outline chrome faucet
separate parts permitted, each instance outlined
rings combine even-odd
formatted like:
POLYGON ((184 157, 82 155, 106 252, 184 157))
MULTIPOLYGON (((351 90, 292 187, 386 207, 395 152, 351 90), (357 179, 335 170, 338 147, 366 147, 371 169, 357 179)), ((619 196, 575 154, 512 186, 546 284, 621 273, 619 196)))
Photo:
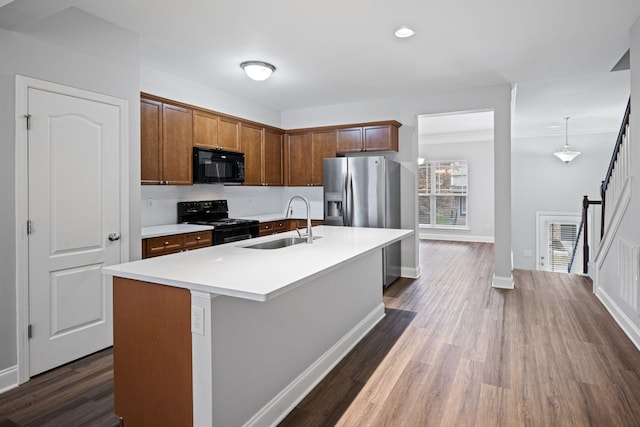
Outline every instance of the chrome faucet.
MULTIPOLYGON (((306 204, 307 212, 307 230, 306 239, 307 239, 306 243, 309 244, 313 243, 312 230, 311 223, 310 204, 308 200, 304 197, 299 195, 294 195, 289 201, 287 208, 286 219, 288 219, 292 212, 291 208, 291 204, 293 200, 297 198, 302 200, 306 204)), ((300 236, 298 228, 296 226, 296 230, 300 236)))

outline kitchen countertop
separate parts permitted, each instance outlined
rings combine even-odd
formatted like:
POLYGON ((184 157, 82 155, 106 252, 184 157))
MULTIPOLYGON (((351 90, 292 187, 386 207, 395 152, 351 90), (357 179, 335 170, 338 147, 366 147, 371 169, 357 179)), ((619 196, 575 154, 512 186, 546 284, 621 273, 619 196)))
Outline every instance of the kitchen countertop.
MULTIPOLYGON (((278 221, 287 219, 285 213, 273 213, 271 214, 266 214, 252 215, 248 216, 244 215, 240 216, 240 218, 245 219, 256 220, 260 222, 278 221)), ((306 214, 303 216, 297 215, 294 213, 289 219, 306 219, 306 214)), ((314 220, 324 220, 324 217, 322 216, 317 217, 312 214, 311 219, 314 220)))
POLYGON ((161 225, 142 227, 141 230, 141 238, 144 239, 155 237, 179 234, 195 232, 201 231, 212 230, 213 226, 186 224, 168 224, 166 225, 161 225))
POLYGON ((258 243, 298 235, 295 231, 174 254, 151 258, 102 268, 104 274, 183 288, 198 291, 258 301, 265 301, 293 289, 365 254, 413 234, 412 230, 319 226, 313 228, 314 237, 321 236, 311 244, 304 243, 284 248, 267 250, 253 249, 244 247, 258 243))

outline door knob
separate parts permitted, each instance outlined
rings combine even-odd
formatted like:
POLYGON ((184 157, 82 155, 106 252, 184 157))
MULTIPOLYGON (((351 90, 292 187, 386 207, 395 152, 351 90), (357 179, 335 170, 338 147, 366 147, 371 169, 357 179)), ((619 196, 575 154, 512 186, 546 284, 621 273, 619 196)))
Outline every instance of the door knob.
POLYGON ((109 241, 116 241, 120 239, 120 235, 117 233, 110 233, 108 236, 109 241))

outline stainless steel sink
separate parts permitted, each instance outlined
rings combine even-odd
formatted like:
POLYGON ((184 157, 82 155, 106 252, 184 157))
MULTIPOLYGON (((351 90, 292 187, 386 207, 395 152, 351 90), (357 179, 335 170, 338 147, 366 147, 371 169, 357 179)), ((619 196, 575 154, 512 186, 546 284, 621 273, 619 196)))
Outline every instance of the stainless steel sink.
MULTIPOLYGON (((307 239, 306 237, 287 237, 278 239, 246 246, 241 246, 245 248, 256 249, 277 249, 281 248, 295 245, 303 243, 306 243, 307 239)), ((317 237, 313 237, 313 241, 321 237, 319 236, 315 236, 317 237)))

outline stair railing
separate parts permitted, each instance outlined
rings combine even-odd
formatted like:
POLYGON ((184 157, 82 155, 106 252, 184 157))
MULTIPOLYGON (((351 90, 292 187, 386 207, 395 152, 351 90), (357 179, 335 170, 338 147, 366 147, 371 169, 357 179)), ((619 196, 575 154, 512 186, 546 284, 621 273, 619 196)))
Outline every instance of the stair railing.
POLYGON ((629 153, 630 129, 629 122, 631 101, 629 99, 613 153, 605 178, 602 182, 600 189, 600 193, 602 201, 601 216, 601 238, 602 238, 613 213, 611 209, 607 209, 607 207, 615 207, 621 195, 623 189, 631 170, 631 157, 629 153))
MULTIPOLYGON (((582 217, 577 237, 574 246, 568 267, 568 271, 570 274, 576 254, 577 253, 578 245, 581 236, 582 234, 583 260, 583 266, 582 270, 583 274, 588 274, 588 265, 590 258, 589 233, 588 231, 589 227, 588 220, 588 210, 590 205, 599 205, 603 202, 595 200, 589 200, 587 195, 584 194, 582 204, 582 217)), ((602 236, 602 229, 601 234, 602 236)))
POLYGON ((572 249, 570 260, 567 267, 567 273, 571 273, 575 259, 581 235, 584 222, 584 214, 578 228, 578 233, 572 249))

